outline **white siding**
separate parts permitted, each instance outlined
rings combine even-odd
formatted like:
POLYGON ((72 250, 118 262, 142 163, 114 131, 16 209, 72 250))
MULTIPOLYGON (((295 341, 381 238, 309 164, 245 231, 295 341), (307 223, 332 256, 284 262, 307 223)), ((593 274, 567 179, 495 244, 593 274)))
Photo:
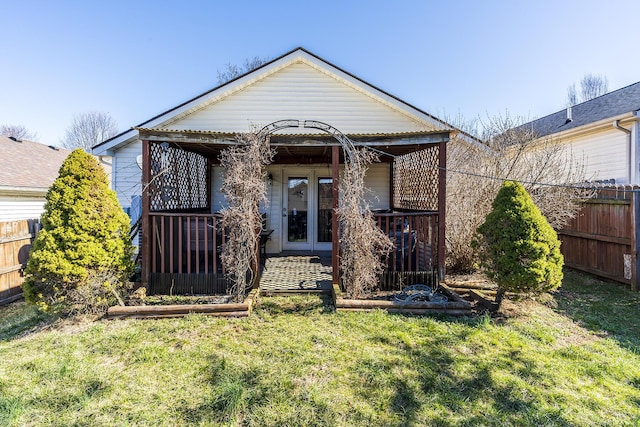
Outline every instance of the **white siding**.
POLYGON ((390 185, 389 170, 389 163, 375 163, 369 166, 365 180, 365 185, 370 191, 367 195, 366 199, 372 210, 381 209, 389 209, 390 205, 389 200, 389 189, 390 185))
POLYGON ((16 196, 0 195, 0 222, 23 219, 35 219, 40 217, 44 209, 45 200, 44 196, 40 197, 26 196, 16 196))
POLYGON ((224 169, 220 166, 213 166, 212 171, 211 177, 212 181, 211 186, 212 195, 211 200, 211 212, 213 213, 221 211, 225 205, 225 198, 221 191, 221 186, 224 179, 224 169))
POLYGON ((627 135, 618 130, 612 129, 563 141, 575 159, 584 162, 586 179, 591 180, 600 180, 615 179, 617 183, 629 183, 629 152, 627 135))
MULTIPOLYGON (((259 81, 183 118, 162 127, 170 129, 239 132, 248 131, 251 125, 262 126, 282 119, 317 120, 328 123, 345 133, 365 133, 398 132, 425 130, 427 125, 370 95, 358 88, 305 62, 296 62, 259 81)), ((321 132, 307 129, 289 129, 285 132, 314 133, 321 132)))
POLYGON ((283 201, 282 199, 283 195, 282 191, 283 187, 283 167, 279 165, 273 165, 268 167, 267 171, 272 175, 272 183, 267 188, 267 197, 269 202, 264 210, 267 216, 267 229, 272 229, 274 230, 266 247, 267 253, 278 253, 282 251, 282 237, 283 233, 282 226, 283 219, 282 212, 283 201))
POLYGON ((131 204, 131 197, 135 195, 141 195, 141 170, 136 161, 136 157, 142 153, 142 146, 140 141, 135 141, 123 147, 116 151, 113 157, 113 164, 112 175, 113 189, 117 192, 118 199, 123 208, 128 208, 131 204))

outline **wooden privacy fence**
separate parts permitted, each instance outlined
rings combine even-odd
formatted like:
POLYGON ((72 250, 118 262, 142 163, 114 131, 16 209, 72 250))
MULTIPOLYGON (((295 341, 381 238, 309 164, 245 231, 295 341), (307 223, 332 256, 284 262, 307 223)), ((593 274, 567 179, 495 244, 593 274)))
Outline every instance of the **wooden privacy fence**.
POLYGON ((638 249, 640 228, 640 187, 600 188, 596 197, 582 202, 582 206, 578 215, 563 229, 557 232, 562 242, 561 250, 564 256, 566 266, 593 274, 600 277, 628 284, 632 289, 640 290, 638 249))
POLYGON ((0 222, 0 304, 7 303, 19 298, 22 292, 20 286, 23 281, 23 270, 26 265, 31 245, 40 226, 37 219, 31 220, 20 220, 4 222, 0 222))

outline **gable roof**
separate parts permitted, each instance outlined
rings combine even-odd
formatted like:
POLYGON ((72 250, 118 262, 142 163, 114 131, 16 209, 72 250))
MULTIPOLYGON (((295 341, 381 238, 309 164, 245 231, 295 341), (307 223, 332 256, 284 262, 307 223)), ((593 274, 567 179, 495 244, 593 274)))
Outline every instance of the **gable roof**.
POLYGON ((71 151, 25 140, 18 140, 0 135, 0 189, 6 190, 39 191, 46 191, 58 176, 59 168, 71 151))
POLYGON ((602 120, 615 117, 627 113, 632 113, 640 110, 640 81, 633 84, 600 96, 591 100, 576 105, 572 107, 572 120, 567 122, 567 108, 550 115, 543 117, 520 126, 521 128, 526 127, 534 131, 540 137, 572 129, 602 120))
MULTIPOLYGON (((250 87, 255 88, 257 82, 263 82, 280 71, 297 63, 303 63, 327 75, 384 106, 389 110, 408 117, 426 130, 456 129, 449 124, 364 81, 302 48, 297 48, 253 70, 187 101, 144 122, 139 125, 93 147, 95 154, 104 154, 132 141, 138 136, 137 128, 147 128, 164 129, 168 126, 186 130, 206 130, 202 127, 187 128, 185 122, 192 123, 198 120, 184 120, 190 115, 200 115, 208 107, 214 108, 216 104, 226 100, 233 94, 250 87)), ((276 119, 317 119, 317 117, 279 117, 276 119)), ((237 129, 223 129, 219 127, 209 130, 237 132, 237 129)), ((417 129, 398 129, 398 131, 411 131, 417 129)))

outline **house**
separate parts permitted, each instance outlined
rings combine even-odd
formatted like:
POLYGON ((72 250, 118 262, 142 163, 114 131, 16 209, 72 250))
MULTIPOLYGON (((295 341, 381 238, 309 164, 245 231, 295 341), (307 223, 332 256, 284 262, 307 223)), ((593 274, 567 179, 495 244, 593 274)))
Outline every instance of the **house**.
POLYGON ((531 129, 541 138, 551 138, 569 149, 574 157, 584 161, 585 175, 589 180, 602 181, 613 184, 640 184, 640 81, 633 84, 522 125, 523 128, 531 129))
POLYGON ((372 191, 369 201, 377 222, 397 243, 388 268, 395 274, 422 272, 431 274, 444 273, 444 223, 446 146, 452 129, 448 124, 351 74, 302 48, 297 48, 249 72, 166 111, 94 147, 93 154, 113 157, 112 184, 123 207, 133 214, 136 205, 141 199, 142 231, 142 279, 152 287, 191 285, 196 282, 213 283, 220 278, 219 248, 225 236, 216 214, 226 205, 220 189, 224 174, 218 159, 221 151, 235 143, 235 134, 263 128, 276 152, 274 161, 268 168, 268 205, 262 207, 268 236, 264 249, 268 255, 288 251, 332 251, 334 282, 337 281, 338 229, 332 212, 338 205, 339 172, 344 163, 343 142, 345 137, 358 146, 370 147, 380 154, 380 162, 372 164, 367 173, 366 184, 372 191))
POLYGON ((59 168, 71 151, 64 149, 33 142, 0 135, 0 222, 24 219, 38 219, 43 211, 47 191, 58 175, 59 168))
POLYGON ((638 226, 638 194, 634 191, 617 191, 640 185, 640 81, 633 84, 531 122, 521 126, 534 131, 541 138, 550 138, 551 142, 561 144, 571 150, 573 156, 584 163, 585 175, 588 180, 603 184, 596 197, 582 204, 579 214, 558 232, 562 242, 561 246, 566 266, 605 278, 630 285, 633 289, 640 290, 640 232, 638 226))

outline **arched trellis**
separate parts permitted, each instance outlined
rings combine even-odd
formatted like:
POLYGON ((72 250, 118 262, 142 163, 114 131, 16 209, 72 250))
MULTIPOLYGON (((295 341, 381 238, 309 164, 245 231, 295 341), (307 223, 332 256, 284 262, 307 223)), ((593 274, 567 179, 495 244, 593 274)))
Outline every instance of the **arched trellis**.
MULTIPOLYGON (((326 133, 332 136, 340 143, 345 155, 345 159, 351 163, 354 159, 355 143, 336 128, 326 123, 313 120, 306 120, 302 121, 293 119, 274 121, 264 127, 256 134, 266 139, 272 134, 280 130, 290 128, 309 128, 321 130, 326 133)), ((339 279, 338 246, 338 222, 337 215, 333 215, 332 220, 332 228, 333 232, 332 241, 332 267, 333 283, 338 283, 339 279)), ((333 197, 333 207, 334 213, 338 206, 338 146, 334 146, 332 153, 333 197)))
POLYGON ((263 127, 257 134, 260 136, 265 138, 274 133, 280 130, 288 128, 311 128, 321 130, 334 137, 337 141, 341 143, 343 149, 349 161, 354 161, 354 156, 355 144, 349 138, 336 128, 326 123, 313 120, 304 120, 302 123, 298 120, 289 119, 291 120, 282 120, 273 122, 263 127))
MULTIPOLYGON (((364 195, 354 195, 361 190, 356 190, 351 194, 355 203, 349 206, 353 209, 346 208, 349 213, 346 217, 347 224, 343 224, 352 232, 346 232, 347 251, 355 250, 354 245, 360 246, 360 259, 366 259, 369 255, 368 261, 359 261, 367 265, 359 270, 351 265, 355 258, 347 256, 346 261, 349 266, 343 272, 346 276, 353 275, 353 271, 362 271, 362 275, 357 274, 350 279, 357 283, 371 283, 371 274, 366 271, 369 267, 377 269, 375 266, 381 256, 376 252, 377 248, 384 250, 391 249, 393 245, 388 236, 384 235, 373 222, 368 223, 368 215, 363 215, 362 209, 369 210, 359 201, 364 195), (355 234, 364 233, 367 237, 367 244, 363 246, 361 237, 354 238, 354 229, 359 231, 355 234), (367 227, 373 227, 376 231, 366 232, 367 227), (354 215, 354 207, 359 213, 354 215)), ((364 157, 356 151, 356 147, 353 141, 336 128, 326 123, 314 120, 280 120, 267 125, 257 132, 258 137, 265 139, 278 130, 301 127, 321 130, 335 138, 339 143, 344 152, 345 166, 356 172, 357 179, 363 179, 364 171, 363 167, 370 161, 370 157, 364 157)), ((338 215, 334 214, 332 218, 332 254, 333 282, 338 284, 339 278, 338 247, 338 215)), ((339 211, 338 176, 339 147, 334 145, 332 152, 333 212, 339 211)), ((363 185, 359 184, 353 189, 361 189, 363 185)), ((350 251, 346 255, 351 255, 350 251)))

